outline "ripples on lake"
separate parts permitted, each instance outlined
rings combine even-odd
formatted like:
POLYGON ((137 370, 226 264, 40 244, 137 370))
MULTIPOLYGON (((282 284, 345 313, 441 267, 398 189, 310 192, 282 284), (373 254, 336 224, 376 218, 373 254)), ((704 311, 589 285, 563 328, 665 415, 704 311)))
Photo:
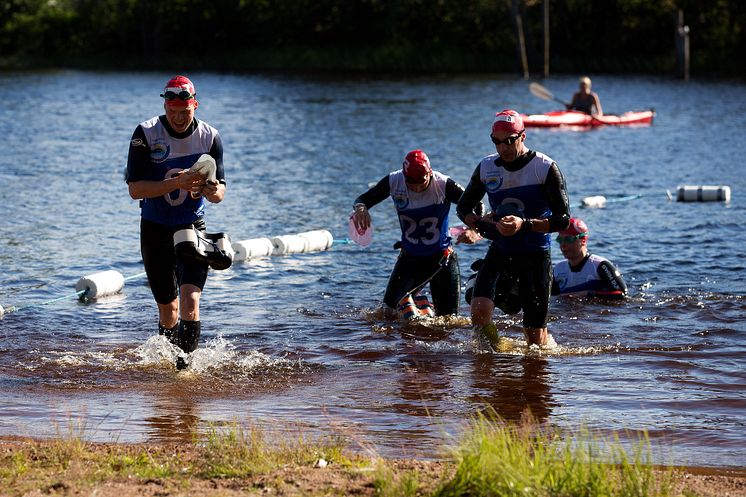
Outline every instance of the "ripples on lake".
MULTIPOLYGON (((655 106, 658 114, 652 127, 581 132, 529 130, 526 144, 555 158, 566 176, 574 211, 591 226, 590 249, 615 261, 630 285, 630 299, 616 304, 560 299, 552 300, 550 328, 559 347, 543 352, 524 350, 519 320, 497 317, 506 344, 503 354, 478 353, 466 317, 419 326, 383 321, 375 312, 394 260, 398 226, 389 201, 372 209, 376 236, 369 250, 339 243, 328 252, 262 259, 238 264, 226 272, 212 272, 202 301, 203 339, 189 372, 174 373, 172 347, 154 333, 157 315, 144 279, 129 279, 122 294, 85 305, 71 298, 40 305, 71 293, 80 276, 114 268, 127 277, 140 273, 137 203, 129 199, 123 177, 129 137, 137 124, 159 112, 159 88, 170 74, 50 72, 0 74, 5 105, 0 111, 0 130, 9 145, 0 159, 0 193, 5 203, 0 304, 22 308, 0 320, 0 435, 53 436, 74 426, 92 440, 186 440, 210 423, 255 422, 268 426, 297 425, 308 431, 338 430, 355 443, 372 445, 383 455, 437 457, 439 448, 473 415, 489 407, 507 419, 519 419, 527 409, 540 420, 567 427, 585 426, 626 437, 647 431, 656 444, 658 461, 704 466, 746 467, 746 386, 743 192, 746 186, 739 162, 746 153, 746 89, 726 82, 682 82, 650 78, 594 78, 594 85, 609 112, 655 106), (680 184, 729 184, 734 194, 731 204, 669 202, 665 193, 680 184), (580 198, 600 194, 612 199, 640 193, 641 198, 609 204, 605 209, 579 209, 580 198)), ((229 191, 223 204, 208 207, 209 231, 227 231, 237 240, 324 228, 342 239, 353 198, 400 164, 408 149, 424 148, 436 168, 465 185, 479 159, 492 151, 488 136, 492 115, 506 106, 537 114, 553 107, 531 96, 524 81, 501 77, 466 76, 413 79, 327 77, 280 77, 192 74, 202 101, 197 115, 222 131, 229 191)), ((544 82, 555 94, 569 96, 576 87, 576 78, 553 78, 544 82)), ((486 245, 459 248, 463 279, 472 261, 486 252, 486 245)))

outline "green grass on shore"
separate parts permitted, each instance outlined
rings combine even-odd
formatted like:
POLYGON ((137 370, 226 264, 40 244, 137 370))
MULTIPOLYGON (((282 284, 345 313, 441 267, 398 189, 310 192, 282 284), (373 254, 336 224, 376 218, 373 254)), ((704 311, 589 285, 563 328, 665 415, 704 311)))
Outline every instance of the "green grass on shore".
MULTIPOLYGON (((299 473, 333 471, 336 478, 360 487, 360 493, 384 496, 427 496, 440 497, 477 496, 588 497, 592 496, 663 497, 674 495, 674 468, 655 468, 651 462, 649 442, 645 437, 630 449, 617 440, 607 440, 586 430, 564 433, 530 421, 512 425, 496 418, 480 417, 473 420, 453 448, 444 449, 444 460, 433 465, 403 466, 397 462, 359 454, 345 449, 346 440, 339 436, 312 438, 303 435, 273 434, 259 428, 238 426, 213 427, 191 444, 92 444, 75 436, 63 437, 53 441, 28 441, 0 445, 0 495, 22 495, 35 491, 48 491, 63 482, 66 489, 86 492, 108 482, 166 482, 178 488, 193 488, 201 482, 244 481, 258 478, 283 479, 273 474, 281 467, 299 473)), ((332 492, 321 482, 311 484, 313 495, 340 495, 352 491, 350 487, 332 492)))

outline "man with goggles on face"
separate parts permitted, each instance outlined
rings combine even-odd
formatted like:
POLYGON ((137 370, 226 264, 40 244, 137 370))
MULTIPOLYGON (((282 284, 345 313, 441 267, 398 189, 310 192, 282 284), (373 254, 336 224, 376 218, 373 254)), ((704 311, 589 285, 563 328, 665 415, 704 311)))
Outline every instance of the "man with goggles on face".
POLYGON ((513 110, 505 110, 496 114, 491 131, 491 137, 497 152, 482 159, 476 168, 457 206, 457 214, 468 226, 477 228, 484 237, 492 241, 474 283, 471 300, 471 316, 475 331, 480 339, 485 339, 493 349, 498 350, 499 335, 491 316, 496 305, 507 314, 514 314, 523 309, 523 328, 528 344, 547 345, 551 343, 547 328, 548 310, 552 274, 549 233, 565 229, 569 221, 569 204, 563 175, 554 161, 542 153, 530 150, 525 145, 525 130, 519 113, 513 110), (492 211, 483 218, 474 209, 486 192, 492 211))
MULTIPOLYGON (((161 96, 164 100, 164 114, 139 124, 133 134, 130 143, 126 179, 131 197, 141 202, 141 252, 150 287, 158 307, 158 330, 186 353, 196 350, 201 329, 199 302, 207 277, 208 262, 176 255, 173 234, 187 227, 205 232, 204 214, 205 202, 218 203, 223 200, 226 189, 223 166, 223 146, 218 130, 194 117, 198 104, 193 83, 184 76, 175 76, 167 82, 161 96), (204 154, 215 161, 210 174, 190 170, 204 154)), ((186 367, 185 359, 178 357, 177 368, 186 367)))
MULTIPOLYGON (((383 299, 383 308, 387 317, 395 317, 400 301, 429 282, 436 316, 458 314, 460 289, 460 274, 457 255, 452 248, 448 225, 448 216, 451 203, 457 203, 463 192, 463 188, 451 178, 431 168, 428 156, 421 150, 413 150, 406 155, 401 169, 392 172, 355 200, 352 218, 356 229, 365 231, 371 224, 371 218, 368 210, 390 196, 398 215, 402 234, 400 254, 389 279, 383 299)), ((478 236, 472 231, 472 238, 465 236, 459 239, 471 244, 478 236)), ((477 209, 482 214, 481 202, 477 209)))
POLYGON ((556 239, 565 258, 554 267, 553 274, 552 295, 564 295, 584 297, 599 297, 609 299, 623 299, 627 292, 627 286, 619 271, 608 259, 588 252, 587 243, 589 231, 585 222, 578 218, 571 218, 569 226, 560 232, 556 239))

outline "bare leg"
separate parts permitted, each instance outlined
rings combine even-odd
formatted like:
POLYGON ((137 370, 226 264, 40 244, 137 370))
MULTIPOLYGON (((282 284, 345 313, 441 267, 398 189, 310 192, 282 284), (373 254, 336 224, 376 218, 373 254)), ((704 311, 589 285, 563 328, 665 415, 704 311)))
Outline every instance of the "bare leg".
POLYGON ((542 346, 547 345, 549 336, 547 327, 541 328, 532 328, 524 327, 524 332, 528 345, 536 344, 542 346))
POLYGON ((489 299, 485 297, 474 297, 471 302, 471 312, 472 324, 475 326, 484 326, 492 322, 492 315, 495 307, 493 302, 489 299))
POLYGON ((180 297, 181 319, 185 321, 200 321, 199 310, 199 304, 201 293, 199 287, 189 284, 185 284, 180 287, 180 297))
POLYGON ((158 308, 159 316, 159 323, 165 328, 173 328, 177 324, 178 320, 178 300, 174 299, 173 301, 167 304, 157 304, 158 308))
POLYGON ((493 350, 498 351, 499 335, 496 327, 492 319, 492 315, 495 307, 493 301, 485 297, 474 297, 471 302, 471 309, 472 323, 476 332, 478 333, 488 341, 493 350))

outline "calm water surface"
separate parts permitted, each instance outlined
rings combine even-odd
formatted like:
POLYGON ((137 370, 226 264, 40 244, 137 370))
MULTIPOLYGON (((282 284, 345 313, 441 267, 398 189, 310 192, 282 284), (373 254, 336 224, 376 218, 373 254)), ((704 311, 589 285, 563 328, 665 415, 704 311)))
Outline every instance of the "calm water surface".
MULTIPOLYGON (((519 320, 496 316, 502 333, 516 342, 510 354, 479 353, 472 342, 468 319, 417 327, 377 320, 374 314, 396 255, 391 245, 400 235, 391 203, 374 207, 375 241, 368 249, 339 243, 327 252, 260 259, 211 273, 202 302, 203 341, 190 372, 175 373, 168 348, 155 334, 156 310, 142 273, 138 236, 139 205, 129 198, 123 178, 129 138, 136 125, 160 111, 159 89, 171 74, 135 73, 50 72, 0 74, 0 129, 6 145, 0 158, 0 195, 6 210, 2 221, 0 305, 19 307, 0 322, 0 435, 54 436, 71 430, 97 441, 185 441, 214 423, 246 422, 343 433, 350 441, 388 456, 436 457, 470 417, 490 407, 511 421, 528 409, 541 420, 565 428, 585 426, 625 438, 647 431, 654 442, 658 462, 746 469, 746 279, 744 275, 746 87, 725 82, 684 82, 651 78, 593 78, 607 112, 654 107, 658 114, 652 127, 599 129, 588 132, 529 130, 526 144, 555 158, 566 176, 574 212, 590 224, 590 249, 615 261, 631 287, 628 301, 613 304, 553 299, 550 328, 560 347, 548 353, 524 350, 519 320), (69 297, 80 277, 113 268, 129 278, 121 295, 86 304, 69 297), (731 204, 670 202, 666 193, 681 184, 731 186, 731 204), (578 208, 582 197, 602 194, 613 200, 640 193, 641 198, 609 203, 605 209, 578 208)), ((435 167, 465 185, 479 159, 493 150, 488 135, 493 113, 509 106, 534 114, 555 107, 530 95, 525 81, 502 77, 466 76, 413 79, 191 74, 202 101, 197 115, 218 128, 223 135, 228 193, 223 204, 208 206, 208 230, 229 232, 235 241, 326 228, 338 239, 346 238, 346 221, 354 197, 399 165, 408 149, 423 148, 435 167)), ((557 95, 569 99, 577 79, 557 78, 543 82, 557 95)), ((459 248, 463 275, 487 245, 459 248)))

